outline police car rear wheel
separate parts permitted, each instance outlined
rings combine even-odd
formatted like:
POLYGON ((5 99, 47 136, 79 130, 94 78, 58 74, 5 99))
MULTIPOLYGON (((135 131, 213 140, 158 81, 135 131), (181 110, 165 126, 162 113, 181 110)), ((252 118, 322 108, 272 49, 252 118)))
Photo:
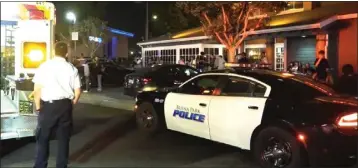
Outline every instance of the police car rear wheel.
POLYGON ((143 131, 150 132, 157 132, 159 129, 160 128, 158 124, 158 116, 155 110, 151 104, 149 103, 142 103, 139 107, 137 112, 136 115, 136 120, 138 128, 143 131))
POLYGON ((254 148, 253 153, 255 158, 263 168, 292 168, 301 167, 303 162, 302 158, 303 159, 300 146, 299 144, 293 136, 284 130, 274 127, 268 127, 260 132, 254 142, 254 148))

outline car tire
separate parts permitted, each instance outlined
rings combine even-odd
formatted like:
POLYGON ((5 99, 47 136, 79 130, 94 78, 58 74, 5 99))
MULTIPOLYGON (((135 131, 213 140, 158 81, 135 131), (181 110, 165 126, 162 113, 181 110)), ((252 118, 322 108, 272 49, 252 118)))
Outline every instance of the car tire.
POLYGON ((152 134, 158 133, 163 128, 160 123, 163 121, 159 121, 159 118, 157 113, 152 105, 153 104, 147 103, 149 102, 145 102, 141 104, 140 104, 136 113, 136 121, 138 129, 144 132, 152 134))
POLYGON ((257 136, 254 141, 253 148, 253 154, 254 158, 259 165, 264 168, 270 168, 274 167, 274 160, 278 160, 281 165, 282 168, 299 168, 305 166, 303 151, 304 150, 294 136, 293 136, 288 132, 282 129, 275 127, 267 127, 260 132, 257 136))

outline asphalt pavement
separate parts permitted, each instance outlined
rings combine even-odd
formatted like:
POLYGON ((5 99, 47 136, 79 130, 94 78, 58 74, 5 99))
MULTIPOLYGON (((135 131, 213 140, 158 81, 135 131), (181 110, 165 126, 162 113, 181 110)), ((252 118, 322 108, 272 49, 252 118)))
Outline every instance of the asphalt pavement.
MULTIPOLYGON (((80 104, 76 105, 74 111, 74 133, 71 140, 70 153, 70 167, 241 167, 248 167, 252 168, 257 167, 252 161, 249 152, 240 150, 233 147, 175 132, 167 131, 154 135, 145 134, 136 129, 135 123, 132 110, 134 103, 133 99, 122 94, 121 88, 111 88, 99 93, 95 91, 88 93, 84 93, 80 100, 80 104)), ((11 140, 3 141, 1 145, 1 167, 32 167, 34 158, 35 144, 32 138, 18 140, 11 140)), ((51 143, 51 149, 49 161, 49 167, 55 166, 56 148, 57 145, 55 139, 51 143)))

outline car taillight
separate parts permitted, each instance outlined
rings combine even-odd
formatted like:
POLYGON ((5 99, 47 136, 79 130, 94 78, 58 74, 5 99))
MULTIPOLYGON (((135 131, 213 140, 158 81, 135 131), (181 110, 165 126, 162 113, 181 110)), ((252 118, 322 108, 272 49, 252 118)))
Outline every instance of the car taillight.
POLYGON ((151 78, 143 78, 142 81, 144 85, 148 84, 151 80, 151 78))
POLYGON ((351 114, 347 114, 339 117, 337 121, 337 123, 338 127, 343 128, 357 128, 357 122, 358 122, 357 120, 358 116, 357 118, 358 113, 349 113, 351 114))

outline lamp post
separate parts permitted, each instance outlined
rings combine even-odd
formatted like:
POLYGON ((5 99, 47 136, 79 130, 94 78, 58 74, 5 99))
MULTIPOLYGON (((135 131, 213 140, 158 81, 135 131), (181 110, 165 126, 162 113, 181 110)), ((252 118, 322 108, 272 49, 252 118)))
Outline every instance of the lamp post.
POLYGON ((148 39, 149 27, 149 17, 148 19, 149 11, 149 5, 147 0, 146 5, 146 18, 145 33, 145 41, 149 40, 148 39))
MULTIPOLYGON (((145 41, 147 41, 149 37, 149 5, 147 0, 146 5, 146 17, 145 32, 145 41)), ((152 20, 156 20, 158 19, 158 15, 152 15, 152 20)))
POLYGON ((71 20, 74 25, 76 21, 76 16, 73 12, 69 12, 66 14, 66 17, 70 22, 71 20))
MULTIPOLYGON (((74 26, 76 22, 76 15, 72 12, 68 12, 66 15, 67 21, 68 19, 71 23, 73 27, 74 27, 74 26)), ((78 40, 73 40, 73 37, 70 38, 74 41, 74 49, 76 53, 76 41, 78 40)), ((73 31, 72 33, 71 31, 71 37, 72 35, 73 31)), ((78 37, 78 34, 77 35, 78 37)))

